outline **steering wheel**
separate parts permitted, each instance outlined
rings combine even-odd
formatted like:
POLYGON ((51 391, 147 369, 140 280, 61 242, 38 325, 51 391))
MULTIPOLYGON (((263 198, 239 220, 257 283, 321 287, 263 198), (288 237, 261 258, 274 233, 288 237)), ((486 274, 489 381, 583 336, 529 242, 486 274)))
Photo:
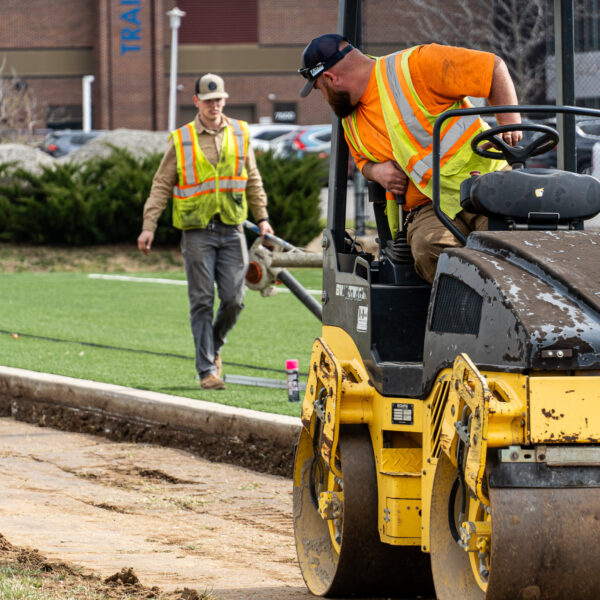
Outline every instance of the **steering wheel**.
POLYGON ((545 153, 553 149, 558 143, 560 138, 558 133, 554 128, 539 124, 524 124, 520 123, 494 127, 483 131, 473 138, 471 145, 473 152, 480 156, 493 159, 505 159, 511 167, 518 164, 524 165, 526 160, 530 157, 545 153), (544 134, 534 139, 525 147, 518 145, 513 147, 507 144, 499 134, 509 131, 530 131, 544 134), (479 146, 483 142, 487 142, 497 149, 494 151, 479 146))

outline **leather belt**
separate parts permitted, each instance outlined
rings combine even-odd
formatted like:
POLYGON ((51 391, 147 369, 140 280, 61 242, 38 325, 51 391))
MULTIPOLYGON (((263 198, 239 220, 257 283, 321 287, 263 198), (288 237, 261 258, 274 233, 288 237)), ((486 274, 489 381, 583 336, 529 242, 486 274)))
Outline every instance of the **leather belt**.
POLYGON ((214 231, 215 227, 217 224, 224 227, 231 228, 235 228, 239 226, 235 225, 232 225, 224 223, 221 218, 218 212, 211 218, 207 226, 207 229, 212 232, 214 231))
POLYGON ((407 227, 414 219, 420 210, 429 204, 428 202, 425 203, 420 205, 408 211, 404 220, 404 227, 407 227))

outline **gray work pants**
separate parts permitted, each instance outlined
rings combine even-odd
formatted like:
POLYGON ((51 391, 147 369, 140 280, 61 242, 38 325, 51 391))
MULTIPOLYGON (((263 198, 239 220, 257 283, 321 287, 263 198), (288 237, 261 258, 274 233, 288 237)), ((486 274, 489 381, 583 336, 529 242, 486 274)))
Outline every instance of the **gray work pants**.
POLYGON ((182 231, 181 245, 188 283, 188 293, 190 308, 190 319, 196 354, 196 368, 200 379, 217 371, 214 362, 226 340, 226 335, 235 324, 242 309, 245 289, 245 276, 248 265, 248 255, 245 235, 236 227, 212 222, 207 229, 182 231), (213 323, 214 289, 216 281, 220 305, 213 323))

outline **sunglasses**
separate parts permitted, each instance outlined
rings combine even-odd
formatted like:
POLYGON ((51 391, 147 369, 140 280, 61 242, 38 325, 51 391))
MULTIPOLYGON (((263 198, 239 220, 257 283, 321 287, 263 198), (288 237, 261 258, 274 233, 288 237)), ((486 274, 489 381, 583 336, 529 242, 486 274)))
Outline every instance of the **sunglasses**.
POLYGON ((321 73, 334 65, 338 62, 351 51, 355 48, 350 44, 349 44, 341 50, 337 50, 327 61, 322 61, 311 67, 305 67, 298 69, 298 72, 306 79, 310 81, 315 80, 321 73))
POLYGON ((312 68, 306 67, 298 69, 298 71, 305 79, 309 80, 313 80, 317 78, 325 69, 325 63, 321 62, 312 68))

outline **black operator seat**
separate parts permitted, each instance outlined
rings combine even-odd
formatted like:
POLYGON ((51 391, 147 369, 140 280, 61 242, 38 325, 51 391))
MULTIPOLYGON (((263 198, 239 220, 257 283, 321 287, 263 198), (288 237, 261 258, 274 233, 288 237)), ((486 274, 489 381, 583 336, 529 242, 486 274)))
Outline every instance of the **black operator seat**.
POLYGON ((461 183, 461 206, 471 212, 488 216, 496 222, 503 222, 509 228, 551 229, 564 228, 574 229, 583 221, 591 218, 600 213, 600 181, 594 177, 555 169, 524 168, 512 170, 496 171, 481 175, 475 174, 461 183))

